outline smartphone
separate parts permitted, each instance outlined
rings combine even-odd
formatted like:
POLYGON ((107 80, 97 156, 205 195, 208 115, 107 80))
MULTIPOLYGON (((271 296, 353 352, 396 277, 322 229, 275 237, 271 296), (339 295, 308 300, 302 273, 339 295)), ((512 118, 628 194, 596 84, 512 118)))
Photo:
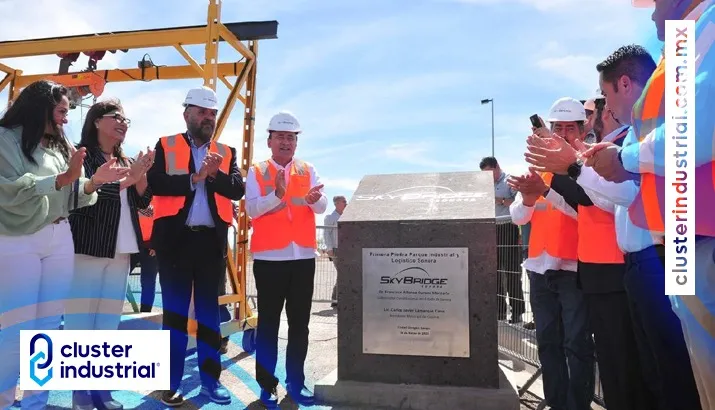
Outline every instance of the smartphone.
POLYGON ((530 117, 530 121, 533 127, 536 128, 540 128, 544 126, 539 117, 538 114, 535 114, 530 117))

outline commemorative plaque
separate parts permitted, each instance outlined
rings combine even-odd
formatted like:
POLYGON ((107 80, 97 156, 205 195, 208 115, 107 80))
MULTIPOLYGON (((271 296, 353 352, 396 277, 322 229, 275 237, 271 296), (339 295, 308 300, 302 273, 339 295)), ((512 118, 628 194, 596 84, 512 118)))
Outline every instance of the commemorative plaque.
POLYGON ((363 254, 363 352, 369 354, 389 354, 422 356, 469 357, 469 310, 467 248, 365 248, 363 254))
POLYGON ((325 404, 373 408, 456 409, 474 408, 476 402, 481 409, 518 410, 518 396, 513 386, 506 386, 498 364, 496 300, 497 284, 494 182, 491 172, 438 173, 370 175, 363 178, 338 222, 338 366, 336 371, 315 385, 316 399, 325 404))

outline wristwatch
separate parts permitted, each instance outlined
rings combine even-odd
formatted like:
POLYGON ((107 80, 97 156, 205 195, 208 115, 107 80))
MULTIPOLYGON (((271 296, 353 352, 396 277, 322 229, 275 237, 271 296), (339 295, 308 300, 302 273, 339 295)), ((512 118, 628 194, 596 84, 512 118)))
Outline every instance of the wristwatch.
POLYGON ((580 176, 582 165, 583 167, 583 161, 579 159, 574 163, 572 164, 568 167, 567 173, 569 177, 575 180, 580 176))

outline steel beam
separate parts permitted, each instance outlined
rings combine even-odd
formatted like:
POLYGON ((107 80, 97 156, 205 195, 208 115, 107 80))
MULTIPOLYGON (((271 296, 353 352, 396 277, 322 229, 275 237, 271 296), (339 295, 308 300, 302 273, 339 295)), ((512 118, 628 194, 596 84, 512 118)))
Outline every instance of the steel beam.
POLYGON ((198 64, 188 52, 180 45, 176 44, 174 47, 196 71, 202 79, 204 76, 204 71, 202 66, 198 64))
POLYGON ((19 89, 18 84, 22 75, 22 70, 15 70, 14 72, 14 76, 11 81, 10 84, 8 95, 8 102, 12 102, 17 97, 19 89))
POLYGON ((223 24, 219 24, 219 33, 222 39, 229 43, 235 49, 239 52, 247 59, 251 59, 255 58, 254 54, 240 41, 240 39, 223 24))
POLYGON ((14 72, 12 73, 7 73, 3 79, 0 83, 0 92, 2 92, 7 85, 11 83, 11 82, 14 78, 14 72))
MULTIPOLYGON (((207 25, 195 26, 179 27, 148 30, 124 31, 24 40, 4 41, 0 42, 0 59, 32 56, 49 55, 97 50, 119 50, 161 47, 170 47, 175 44, 190 45, 206 44, 207 25)), ((242 40, 277 39, 277 21, 263 21, 258 22, 226 23, 225 25, 231 33, 242 40)))
POLYGON ((208 87, 216 91, 218 75, 216 68, 218 63, 219 41, 219 29, 221 10, 221 0, 209 0, 207 19, 205 47, 204 83, 204 86, 208 87))
POLYGON ((238 77, 235 83, 232 87, 223 109, 220 113, 218 118, 214 136, 215 140, 219 138, 228 121, 230 114, 235 106, 236 101, 245 82, 252 71, 254 64, 252 60, 244 67, 244 71, 238 77))
MULTIPOLYGON (((203 76, 197 73, 196 69, 190 65, 184 66, 153 67, 144 69, 124 69, 102 70, 93 71, 95 74, 105 79, 108 83, 117 82, 167 80, 189 79, 202 78, 203 76)), ((222 63, 217 65, 217 70, 220 76, 238 76, 243 69, 245 63, 239 62, 234 63, 222 63)), ((33 82, 49 77, 58 76, 57 74, 42 74, 38 75, 20 76, 15 86, 22 88, 33 82)), ((65 75, 71 75, 74 73, 64 74, 65 75)))
POLYGON ((0 63, 0 71, 4 72, 8 74, 16 72, 15 71, 15 69, 4 64, 0 63))

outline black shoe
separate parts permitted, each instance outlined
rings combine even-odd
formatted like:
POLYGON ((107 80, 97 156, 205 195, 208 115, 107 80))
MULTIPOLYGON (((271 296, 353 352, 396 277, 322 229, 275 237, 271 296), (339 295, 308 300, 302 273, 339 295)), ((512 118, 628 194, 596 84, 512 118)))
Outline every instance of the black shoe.
POLYGON ((277 390, 274 388, 273 390, 269 391, 261 389, 260 398, 261 403, 268 409, 275 409, 279 408, 278 405, 278 401, 277 390))
POLYGON ((227 337, 223 337, 225 338, 222 338, 220 350, 220 354, 227 354, 228 350, 228 346, 229 338, 227 337))
POLYGON ((183 404, 185 400, 181 393, 177 391, 165 391, 161 397, 161 402, 168 407, 175 407, 179 406, 183 404))
POLYGON ((204 385, 201 390, 201 394, 206 396, 213 402, 219 404, 227 404, 231 403, 231 396, 227 389, 218 382, 216 382, 209 385, 204 385))
POLYGON ((93 391, 92 394, 94 402, 99 410, 123 410, 124 408, 122 404, 115 400, 113 398, 110 391, 93 391))
POLYGON ((291 399, 298 404, 307 406, 314 405, 315 401, 313 393, 305 386, 295 386, 289 383, 286 386, 287 392, 291 399))
POLYGON ((95 405, 90 394, 86 391, 72 391, 72 410, 95 410, 95 405))

